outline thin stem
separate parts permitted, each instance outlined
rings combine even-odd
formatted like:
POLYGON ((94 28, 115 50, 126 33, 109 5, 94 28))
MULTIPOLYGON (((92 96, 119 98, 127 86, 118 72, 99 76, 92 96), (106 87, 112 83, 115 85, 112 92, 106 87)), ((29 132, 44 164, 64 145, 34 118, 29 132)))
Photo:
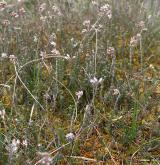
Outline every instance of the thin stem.
POLYGON ((98 44, 98 30, 96 28, 95 32, 96 36, 96 45, 95 49, 94 62, 94 74, 96 77, 97 65, 97 58, 98 44))

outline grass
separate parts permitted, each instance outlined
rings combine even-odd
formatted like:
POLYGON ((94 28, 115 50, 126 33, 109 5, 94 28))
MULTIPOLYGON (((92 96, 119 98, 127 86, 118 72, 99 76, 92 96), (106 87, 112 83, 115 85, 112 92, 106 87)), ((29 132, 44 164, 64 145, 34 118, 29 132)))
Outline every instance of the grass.
POLYGON ((160 108, 159 101, 160 97, 159 66, 159 27, 160 23, 158 7, 158 1, 154 3, 149 1, 138 0, 134 1, 126 0, 122 0, 118 3, 114 0, 108 0, 94 1, 88 0, 84 1, 80 0, 74 1, 25 0, 20 2, 14 1, 0 2, 0 14, 1 18, 0 29, 0 75, 0 164, 104 164, 128 164, 132 165, 137 164, 160 164, 159 156, 160 142, 160 108))

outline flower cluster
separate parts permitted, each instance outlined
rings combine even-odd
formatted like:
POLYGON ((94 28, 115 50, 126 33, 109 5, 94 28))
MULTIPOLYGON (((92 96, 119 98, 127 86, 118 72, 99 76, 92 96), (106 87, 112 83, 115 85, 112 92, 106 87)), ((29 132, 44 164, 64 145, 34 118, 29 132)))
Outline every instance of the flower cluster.
POLYGON ((138 34, 132 37, 131 36, 130 43, 130 47, 136 47, 138 44, 141 34, 138 33, 138 34))
POLYGON ((115 51, 114 47, 108 47, 107 52, 108 55, 114 56, 115 55, 115 51))
POLYGON ((112 13, 111 6, 108 4, 104 4, 104 5, 100 7, 99 15, 101 16, 106 15, 110 20, 112 17, 112 13))
POLYGON ((7 2, 3 1, 4 2, 0 2, 0 11, 3 11, 7 5, 7 2))
POLYGON ((10 25, 10 21, 8 20, 3 20, 2 24, 5 26, 6 26, 10 25))
POLYGON ((41 13, 46 10, 46 3, 42 3, 39 7, 39 12, 41 13))
POLYGON ((78 99, 79 100, 83 95, 83 91, 78 91, 77 93, 76 91, 76 95, 78 99))
POLYGON ((68 133, 66 136, 67 141, 70 142, 71 142, 75 139, 75 135, 72 133, 68 133))
POLYGON ((90 20, 85 20, 83 23, 84 28, 85 27, 82 31, 82 33, 85 33, 89 31, 90 29, 91 24, 90 20))
POLYGON ((137 25, 137 26, 141 32, 143 31, 147 31, 147 29, 144 21, 140 21, 137 25))
POLYGON ((17 59, 15 55, 10 55, 9 58, 12 63, 15 63, 16 59, 17 59))
POLYGON ((18 139, 13 139, 11 143, 12 144, 9 144, 6 148, 10 155, 13 155, 17 153, 18 151, 18 149, 20 144, 20 140, 18 139))
POLYGON ((48 154, 50 153, 44 152, 38 152, 38 154, 41 158, 39 163, 43 165, 48 165, 52 164, 53 158, 48 154))
POLYGON ((53 5, 55 6, 52 6, 52 10, 55 15, 61 16, 62 14, 60 10, 57 6, 53 5))
POLYGON ((96 77, 92 77, 94 78, 90 79, 90 84, 91 82, 92 86, 97 86, 102 83, 103 79, 102 78, 98 79, 96 77))

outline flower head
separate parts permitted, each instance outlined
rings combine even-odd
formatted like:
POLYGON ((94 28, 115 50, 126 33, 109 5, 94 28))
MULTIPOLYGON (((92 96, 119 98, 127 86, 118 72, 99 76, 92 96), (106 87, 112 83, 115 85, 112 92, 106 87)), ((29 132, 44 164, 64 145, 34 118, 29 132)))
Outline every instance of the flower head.
POLYGON ((8 57, 7 53, 1 53, 1 57, 3 58, 7 58, 8 57))
POLYGON ((38 152, 38 155, 42 158, 40 160, 40 164, 48 165, 52 164, 53 159, 48 152, 38 152))
POLYGON ((46 11, 46 3, 42 3, 39 7, 39 11, 42 13, 45 9, 46 11))
POLYGON ((78 91, 77 93, 76 91, 76 95, 78 99, 79 100, 83 95, 83 91, 78 91))
POLYGON ((16 154, 18 150, 20 144, 20 140, 18 139, 13 139, 11 143, 12 144, 9 144, 6 148, 8 151, 10 155, 16 154))
POLYGON ((66 136, 67 141, 71 142, 75 139, 75 135, 72 133, 68 133, 66 136))
POLYGON ((113 89, 113 95, 119 95, 120 93, 118 89, 113 89))
POLYGON ((115 55, 115 51, 114 47, 108 47, 107 52, 107 54, 112 55, 112 56, 115 55))
POLYGON ((111 7, 109 4, 104 4, 104 5, 100 7, 99 15, 101 16, 106 15, 110 20, 112 18, 112 14, 111 7))
POLYGON ((102 83, 103 79, 101 77, 99 80, 95 77, 94 76, 91 80, 90 78, 90 82, 93 86, 97 86, 102 83))

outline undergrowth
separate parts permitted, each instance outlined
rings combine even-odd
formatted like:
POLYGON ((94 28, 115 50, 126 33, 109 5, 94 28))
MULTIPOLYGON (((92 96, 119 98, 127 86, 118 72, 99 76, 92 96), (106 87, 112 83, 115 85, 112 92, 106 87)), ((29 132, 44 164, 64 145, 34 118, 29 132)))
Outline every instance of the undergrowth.
POLYGON ((60 0, 47 0, 43 1, 39 0, 21 0, 17 1, 0 1, 0 15, 1 19, 0 26, 0 75, 0 164, 47 164, 131 164, 160 164, 159 156, 160 152, 160 106, 159 102, 160 96, 159 68, 160 40, 159 34, 160 32, 159 1, 133 0, 99 0, 95 1, 87 0, 60 0))

